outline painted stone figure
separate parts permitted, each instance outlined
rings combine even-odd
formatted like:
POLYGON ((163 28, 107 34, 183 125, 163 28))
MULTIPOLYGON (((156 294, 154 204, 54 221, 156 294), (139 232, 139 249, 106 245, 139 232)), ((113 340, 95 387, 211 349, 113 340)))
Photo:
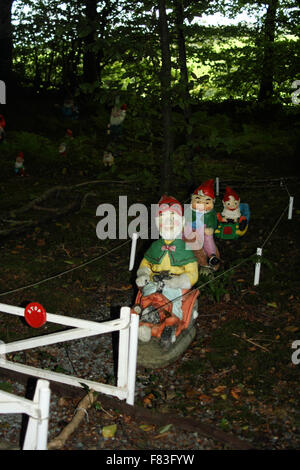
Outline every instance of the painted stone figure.
POLYGON ((217 214, 214 207, 215 198, 214 189, 214 180, 210 179, 199 186, 192 195, 190 209, 185 227, 185 240, 192 242, 191 246, 197 259, 199 266, 205 268, 209 268, 213 270, 218 270, 220 263, 220 254, 214 240, 214 233, 218 223, 217 214))
POLYGON ((161 238, 153 242, 146 252, 137 272, 136 284, 140 288, 134 309, 140 315, 139 340, 143 342, 149 342, 152 337, 158 338, 162 347, 168 349, 176 340, 183 330, 187 329, 192 319, 196 318, 198 314, 193 307, 199 293, 197 289, 186 295, 198 279, 198 268, 197 261, 192 250, 188 250, 182 238, 184 220, 182 207, 177 200, 169 196, 163 196, 159 201, 155 219, 161 238))
POLYGON ((241 203, 239 197, 235 191, 228 186, 226 186, 225 193, 222 201, 223 203, 223 211, 217 214, 218 221, 218 225, 215 231, 215 236, 222 239, 228 240, 233 239, 237 239, 245 234, 248 228, 250 217, 250 211, 248 203, 241 203))
POLYGON ((15 165, 15 174, 18 176, 25 176, 24 158, 24 156, 23 152, 19 152, 16 158, 15 165))

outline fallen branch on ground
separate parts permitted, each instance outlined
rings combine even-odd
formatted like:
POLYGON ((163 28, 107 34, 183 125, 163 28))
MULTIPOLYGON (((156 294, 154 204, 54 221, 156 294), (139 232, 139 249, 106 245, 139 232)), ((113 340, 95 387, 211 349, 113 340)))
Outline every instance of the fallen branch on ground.
POLYGON ((92 390, 79 402, 74 418, 71 421, 63 430, 59 435, 49 442, 48 446, 48 450, 58 449, 62 448, 67 440, 70 436, 76 429, 87 413, 87 410, 92 406, 96 399, 97 394, 92 390))

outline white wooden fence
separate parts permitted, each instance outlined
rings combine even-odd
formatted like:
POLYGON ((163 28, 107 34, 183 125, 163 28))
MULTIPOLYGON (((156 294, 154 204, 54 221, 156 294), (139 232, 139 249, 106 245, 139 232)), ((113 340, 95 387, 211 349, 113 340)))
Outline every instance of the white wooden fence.
MULTIPOLYGON (((82 387, 84 383, 90 389, 95 391, 118 397, 120 399, 125 399, 128 404, 133 405, 135 389, 136 371, 139 317, 131 312, 130 307, 122 307, 119 319, 108 321, 102 323, 65 316, 48 313, 46 315, 46 321, 52 322, 72 327, 68 330, 7 343, 0 344, 0 367, 43 379, 68 384, 73 386, 82 387), (117 375, 117 386, 110 385, 72 376, 46 370, 6 360, 6 354, 13 352, 67 341, 114 331, 120 331, 119 336, 118 368, 117 375)), ((0 303, 0 312, 21 316, 24 316, 24 308, 4 304, 0 303)))
POLYGON ((47 450, 48 423, 49 419, 50 393, 49 381, 39 379, 37 383, 34 396, 33 401, 12 394, 4 391, 0 391, 0 414, 9 414, 24 413, 29 415, 29 420, 22 449, 23 450, 47 450))

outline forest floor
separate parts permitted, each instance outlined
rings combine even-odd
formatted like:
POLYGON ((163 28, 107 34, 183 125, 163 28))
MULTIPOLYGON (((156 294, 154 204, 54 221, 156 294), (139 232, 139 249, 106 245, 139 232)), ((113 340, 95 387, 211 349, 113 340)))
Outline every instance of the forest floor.
MULTIPOLYGON (((292 362, 293 342, 300 339, 299 232, 300 228, 299 181, 291 176, 283 185, 271 170, 228 161, 215 161, 206 159, 199 184, 206 179, 220 177, 220 197, 227 183, 238 192, 243 202, 248 202, 252 211, 248 232, 238 241, 218 242, 223 264, 214 282, 200 289, 196 337, 186 352, 173 364, 165 368, 153 370, 138 367, 137 373, 135 405, 145 411, 145 415, 132 413, 118 405, 118 401, 107 403, 101 394, 60 450, 207 450, 236 449, 240 444, 222 439, 225 435, 235 437, 255 449, 266 450, 299 449, 299 366, 292 362), (257 247, 263 247, 260 283, 254 287, 254 257, 257 247), (292 220, 288 220, 287 211, 290 195, 295 196, 292 220), (104 427, 116 424, 113 436, 109 438, 103 436, 104 427), (221 432, 219 438, 203 430, 204 425, 221 432), (194 420, 195 428, 188 427, 188 420, 194 420)), ((135 296, 134 275, 147 243, 139 240, 134 271, 129 271, 130 240, 99 240, 96 235, 96 209, 100 203, 112 203, 118 208, 118 195, 128 195, 128 205, 138 202, 146 204, 157 203, 160 196, 149 187, 144 188, 141 182, 134 184, 118 180, 118 176, 103 168, 102 175, 92 178, 65 174, 55 177, 55 185, 66 186, 90 182, 77 188, 85 199, 80 208, 66 215, 42 222, 14 236, 2 237, 0 241, 1 272, 0 287, 0 303, 21 306, 32 300, 41 303, 48 312, 99 321, 110 318, 123 306, 132 304, 135 296), (103 255, 100 259, 80 268, 81 264, 103 255), (77 266, 73 271, 57 275, 77 266)), ((111 338, 104 340, 97 337, 67 346, 59 345, 10 354, 10 359, 28 364, 65 372, 108 383, 114 383, 111 338)), ((49 176, 37 177, 31 175, 26 178, 11 177, 0 183, 1 193, 0 210, 13 212, 54 186, 49 176)), ((73 418, 80 398, 66 392, 58 394, 52 391, 49 427, 49 441, 59 434, 73 418)), ((46 324, 36 331, 19 319, 0 312, 0 339, 6 342, 54 331, 60 328, 46 324)), ((16 449, 20 447, 21 418, 15 415, 0 415, 0 449, 16 449)), ((24 396, 26 386, 5 375, 3 368, 0 372, 0 388, 24 396)), ((172 194, 185 203, 190 194, 179 184, 172 194)))

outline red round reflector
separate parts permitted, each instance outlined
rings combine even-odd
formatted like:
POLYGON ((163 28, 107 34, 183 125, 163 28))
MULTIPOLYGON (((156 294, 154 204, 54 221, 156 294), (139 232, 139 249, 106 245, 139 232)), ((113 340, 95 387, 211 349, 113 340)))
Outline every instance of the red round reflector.
POLYGON ((43 306, 38 303, 34 302, 32 302, 27 305, 24 312, 25 319, 28 324, 32 327, 34 328, 38 328, 42 326, 46 321, 46 311, 43 306))

